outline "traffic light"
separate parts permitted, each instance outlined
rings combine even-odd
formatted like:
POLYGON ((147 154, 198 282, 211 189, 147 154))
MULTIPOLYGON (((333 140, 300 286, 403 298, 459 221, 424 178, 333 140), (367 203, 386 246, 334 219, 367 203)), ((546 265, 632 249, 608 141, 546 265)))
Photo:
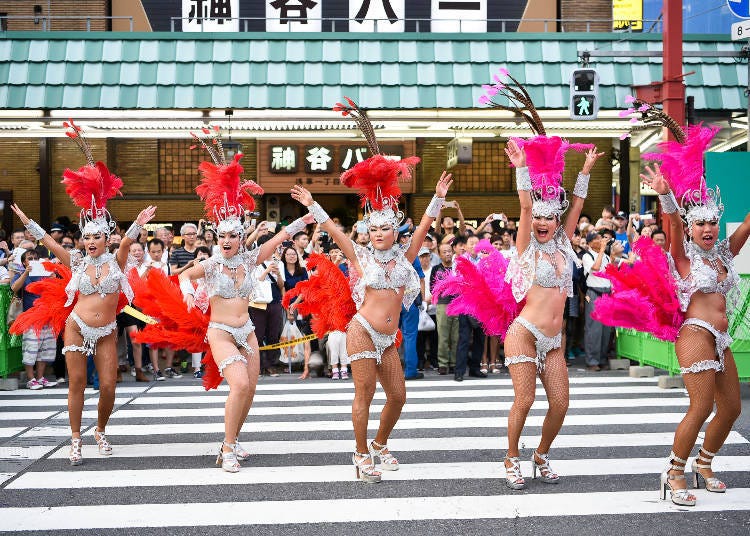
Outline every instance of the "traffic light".
POLYGON ((570 118, 576 120, 593 120, 597 118, 599 107, 599 97, 598 92, 599 80, 599 76, 596 70, 587 68, 585 69, 577 69, 572 72, 570 78, 570 102, 569 106, 570 118))

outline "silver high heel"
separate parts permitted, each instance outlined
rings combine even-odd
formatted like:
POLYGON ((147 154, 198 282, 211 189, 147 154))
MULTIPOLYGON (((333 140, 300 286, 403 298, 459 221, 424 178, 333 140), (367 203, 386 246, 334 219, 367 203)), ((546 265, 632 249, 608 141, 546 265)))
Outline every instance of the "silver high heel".
POLYGON ((352 462, 355 466, 356 478, 367 483, 377 483, 381 482, 381 473, 376 469, 373 457, 370 453, 360 453, 355 451, 352 456, 352 462), (359 457, 359 461, 356 459, 359 457))
POLYGON ((710 492, 719 493, 726 493, 726 484, 717 478, 713 477, 705 478, 699 471, 699 469, 711 469, 711 463, 716 454, 708 451, 701 447, 699 451, 699 455, 692 461, 693 480, 693 484, 696 489, 699 487, 698 477, 700 476, 704 481, 705 489, 710 492), (701 464, 697 462, 699 460, 708 463, 701 464), (712 458, 707 458, 701 455, 706 454, 712 458))
POLYGON ((672 488, 670 481, 679 480, 685 480, 684 470, 685 466, 674 465, 673 461, 685 464, 688 462, 678 457, 671 451, 667 466, 661 475, 660 496, 661 500, 667 500, 667 492, 669 489, 671 500, 674 504, 684 506, 695 506, 696 502, 696 498, 689 492, 687 488, 681 489, 672 488), (674 475, 669 473, 670 470, 684 471, 682 475, 674 475))
POLYGON ((539 478, 543 483, 557 484, 560 479, 559 475, 554 472, 549 466, 548 453, 541 454, 535 451, 531 458, 532 464, 532 479, 536 479, 537 469, 539 472, 539 478), (536 457, 544 461, 540 465, 536 461, 536 457))
POLYGON ((71 443, 69 457, 71 467, 72 466, 77 466, 82 464, 81 441, 80 437, 78 438, 72 438, 71 443))
POLYGON ((236 456, 239 461, 245 461, 250 458, 250 453, 243 448, 239 443, 236 437, 234 445, 234 452, 236 456))
POLYGON ((98 450, 100 455, 108 456, 112 454, 112 446, 108 441, 104 433, 96 430, 94 436, 98 446, 98 450))
POLYGON ((510 489, 517 490, 525 489, 526 484, 521 472, 520 465, 520 457, 510 457, 506 456, 504 460, 510 461, 512 466, 508 467, 504 463, 506 472, 506 484, 510 489))
POLYGON ((225 442, 222 442, 219 453, 216 460, 216 465, 221 467, 224 471, 232 473, 238 473, 241 467, 234 450, 236 444, 229 444, 225 442), (227 452, 223 451, 224 445, 233 450, 227 452))
POLYGON ((387 445, 382 445, 373 440, 370 444, 369 449, 370 456, 375 464, 375 457, 380 458, 381 469, 391 471, 395 471, 399 469, 399 463, 395 456, 394 456, 389 452, 385 453, 384 451, 388 450, 387 445))

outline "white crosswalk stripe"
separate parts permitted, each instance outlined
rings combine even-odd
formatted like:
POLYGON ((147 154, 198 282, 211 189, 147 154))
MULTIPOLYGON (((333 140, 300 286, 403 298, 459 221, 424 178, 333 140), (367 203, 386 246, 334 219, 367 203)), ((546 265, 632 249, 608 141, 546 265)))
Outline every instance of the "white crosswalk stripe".
MULTIPOLYGON (((367 521, 388 522, 583 516, 607 514, 665 516, 679 510, 670 502, 658 501, 658 476, 689 401, 684 390, 661 391, 653 379, 633 379, 621 376, 571 376, 571 404, 561 433, 553 445, 550 464, 563 478, 557 488, 531 480, 531 452, 539 440, 547 402, 540 388, 522 436, 522 470, 529 483, 527 491, 513 493, 505 487, 501 458, 507 446, 506 425, 513 394, 508 376, 458 383, 438 377, 408 384, 408 401, 389 444, 403 464, 398 472, 385 472, 381 486, 366 486, 355 481, 350 459, 353 448, 350 414, 353 391, 351 382, 262 382, 240 439, 252 455, 237 475, 223 472, 213 464, 223 433, 223 406, 228 388, 205 394, 196 382, 171 382, 165 385, 124 386, 117 390, 116 407, 106 431, 115 448, 112 457, 98 456, 91 427, 84 432, 83 467, 69 467, 66 390, 62 389, 0 393, 0 487, 3 498, 0 514, 2 531, 96 530, 134 528, 206 527, 219 524, 229 526, 283 525, 293 532, 308 523, 335 523, 344 527, 367 521), (149 514, 169 509, 169 516, 149 514), (30 493, 43 499, 29 503, 30 493), (79 492, 100 489, 95 495, 79 492)), ((713 467, 731 486, 724 496, 699 490, 697 512, 750 511, 750 489, 740 475, 750 472, 749 440, 733 430, 713 467)), ((97 393, 87 392, 83 424, 95 422, 97 393)), ((369 429, 373 435, 385 397, 379 389, 373 404, 369 429)))

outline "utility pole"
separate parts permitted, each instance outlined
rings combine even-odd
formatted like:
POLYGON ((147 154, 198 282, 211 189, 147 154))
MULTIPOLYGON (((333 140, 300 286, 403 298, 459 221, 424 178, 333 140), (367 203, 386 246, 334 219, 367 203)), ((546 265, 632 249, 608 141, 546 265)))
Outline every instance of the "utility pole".
MULTIPOLYGON (((682 0, 663 0, 663 13, 664 17, 663 38, 663 111, 670 116, 681 126, 685 126, 685 86, 683 82, 683 27, 682 0)), ((664 131, 670 140, 675 141, 669 130, 665 128, 664 131)))

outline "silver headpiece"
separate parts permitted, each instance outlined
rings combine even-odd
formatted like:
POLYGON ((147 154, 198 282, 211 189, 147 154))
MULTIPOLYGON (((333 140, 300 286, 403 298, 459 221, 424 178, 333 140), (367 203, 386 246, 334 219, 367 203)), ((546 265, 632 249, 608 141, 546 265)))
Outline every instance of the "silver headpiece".
POLYGON ((365 204, 363 220, 366 226, 373 226, 380 227, 386 225, 390 225, 396 228, 400 226, 405 219, 405 215, 403 211, 399 210, 398 204, 396 200, 392 198, 383 198, 383 208, 380 210, 373 210, 369 202, 365 204))
POLYGON ((559 221, 562 215, 569 207, 569 202, 563 189, 550 184, 544 190, 540 189, 531 190, 532 204, 532 216, 537 217, 556 217, 559 221))
POLYGON ((680 214, 685 221, 690 225, 697 221, 719 221, 722 217, 724 210, 724 206, 721 200, 719 186, 714 189, 709 188, 690 190, 683 195, 681 202, 680 214))
POLYGON ((116 223, 107 209, 97 207, 94 197, 92 195, 91 208, 81 210, 79 214, 79 225, 82 236, 99 234, 103 234, 109 237, 116 227, 116 223))

